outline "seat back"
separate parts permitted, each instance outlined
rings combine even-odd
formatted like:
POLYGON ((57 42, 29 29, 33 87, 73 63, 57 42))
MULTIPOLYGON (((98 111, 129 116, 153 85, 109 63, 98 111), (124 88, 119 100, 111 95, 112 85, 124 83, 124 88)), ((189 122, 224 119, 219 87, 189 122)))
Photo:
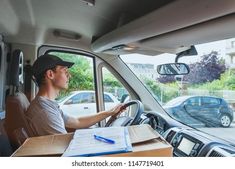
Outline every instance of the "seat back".
POLYGON ((26 96, 21 92, 19 90, 20 85, 23 83, 23 54, 21 50, 15 50, 13 53, 11 60, 10 67, 9 71, 10 75, 9 83, 10 87, 10 94, 7 96, 6 101, 6 109, 5 128, 8 136, 13 149, 14 150, 29 136, 33 135, 28 125, 27 120, 25 116, 25 112, 26 112, 30 104, 26 96))
POLYGON ((28 134, 26 132, 24 128, 17 128, 19 129, 15 129, 13 133, 13 134, 16 139, 16 143, 17 141, 18 146, 22 145, 27 138, 28 138, 28 134))
POLYGON ((10 156, 13 152, 9 142, 8 136, 6 134, 5 130, 3 126, 4 120, 0 118, 0 157, 5 156, 10 156))

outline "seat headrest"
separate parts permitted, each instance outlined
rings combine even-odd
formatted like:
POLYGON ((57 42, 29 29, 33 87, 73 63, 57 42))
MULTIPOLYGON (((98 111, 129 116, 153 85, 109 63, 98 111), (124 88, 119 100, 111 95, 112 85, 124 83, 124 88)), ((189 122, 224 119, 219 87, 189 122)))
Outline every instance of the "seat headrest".
POLYGON ((23 85, 23 52, 21 50, 17 49, 13 51, 12 57, 11 59, 9 72, 10 74, 9 81, 9 85, 12 85, 18 87, 20 84, 21 82, 23 85))

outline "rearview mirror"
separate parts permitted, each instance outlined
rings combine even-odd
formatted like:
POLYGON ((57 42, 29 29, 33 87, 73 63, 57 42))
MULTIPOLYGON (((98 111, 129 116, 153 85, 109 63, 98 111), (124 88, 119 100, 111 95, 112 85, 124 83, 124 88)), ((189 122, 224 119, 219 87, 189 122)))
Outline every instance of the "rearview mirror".
POLYGON ((189 73, 189 69, 188 65, 187 65, 183 63, 168 63, 170 64, 166 64, 158 65, 157 68, 157 72, 161 75, 185 75, 189 73))
POLYGON ((190 48, 188 50, 184 51, 181 52, 176 54, 175 62, 177 63, 179 59, 180 58, 186 56, 193 56, 198 54, 196 49, 195 46, 190 46, 190 48))

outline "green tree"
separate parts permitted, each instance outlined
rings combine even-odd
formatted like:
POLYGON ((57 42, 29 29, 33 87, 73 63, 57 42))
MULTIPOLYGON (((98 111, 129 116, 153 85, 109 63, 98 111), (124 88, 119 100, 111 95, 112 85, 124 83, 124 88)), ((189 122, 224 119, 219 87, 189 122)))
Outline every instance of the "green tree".
POLYGON ((105 86, 114 88, 117 87, 119 88, 123 86, 122 85, 113 75, 114 74, 111 74, 106 68, 104 69, 103 70, 103 85, 105 86))
POLYGON ((153 93, 155 98, 162 103, 165 103, 178 96, 179 96, 178 87, 175 83, 169 84, 169 83, 164 85, 164 84, 159 83, 155 81, 145 78, 144 80, 144 84, 145 82, 147 88, 153 93))
POLYGON ((204 84, 193 85, 190 87, 200 89, 204 89, 208 90, 212 92, 216 90, 235 90, 235 76, 233 72, 227 71, 225 73, 221 74, 220 78, 211 82, 204 83, 204 84))
POLYGON ((211 82, 220 78, 221 74, 223 74, 226 70, 225 62, 224 59, 219 59, 218 56, 218 52, 214 51, 211 52, 211 53, 201 56, 201 61, 189 65, 190 69, 190 73, 189 74, 184 76, 184 81, 186 81, 192 84, 202 84, 207 82, 211 82))

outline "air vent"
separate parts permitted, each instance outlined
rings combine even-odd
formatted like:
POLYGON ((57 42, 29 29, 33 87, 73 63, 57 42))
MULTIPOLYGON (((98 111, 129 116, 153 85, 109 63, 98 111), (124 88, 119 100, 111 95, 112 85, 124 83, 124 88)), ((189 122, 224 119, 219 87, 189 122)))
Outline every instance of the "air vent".
POLYGON ((170 131, 166 138, 166 140, 169 144, 172 140, 172 139, 176 133, 175 131, 170 131))
POLYGON ((209 154, 209 157, 224 157, 224 155, 223 155, 218 152, 214 150, 209 154))
POLYGON ((223 148, 221 148, 231 154, 235 154, 235 151, 230 150, 223 148))
POLYGON ((235 151, 230 150, 217 146, 214 147, 210 150, 206 156, 211 157, 230 157, 235 155, 234 152, 235 151))

